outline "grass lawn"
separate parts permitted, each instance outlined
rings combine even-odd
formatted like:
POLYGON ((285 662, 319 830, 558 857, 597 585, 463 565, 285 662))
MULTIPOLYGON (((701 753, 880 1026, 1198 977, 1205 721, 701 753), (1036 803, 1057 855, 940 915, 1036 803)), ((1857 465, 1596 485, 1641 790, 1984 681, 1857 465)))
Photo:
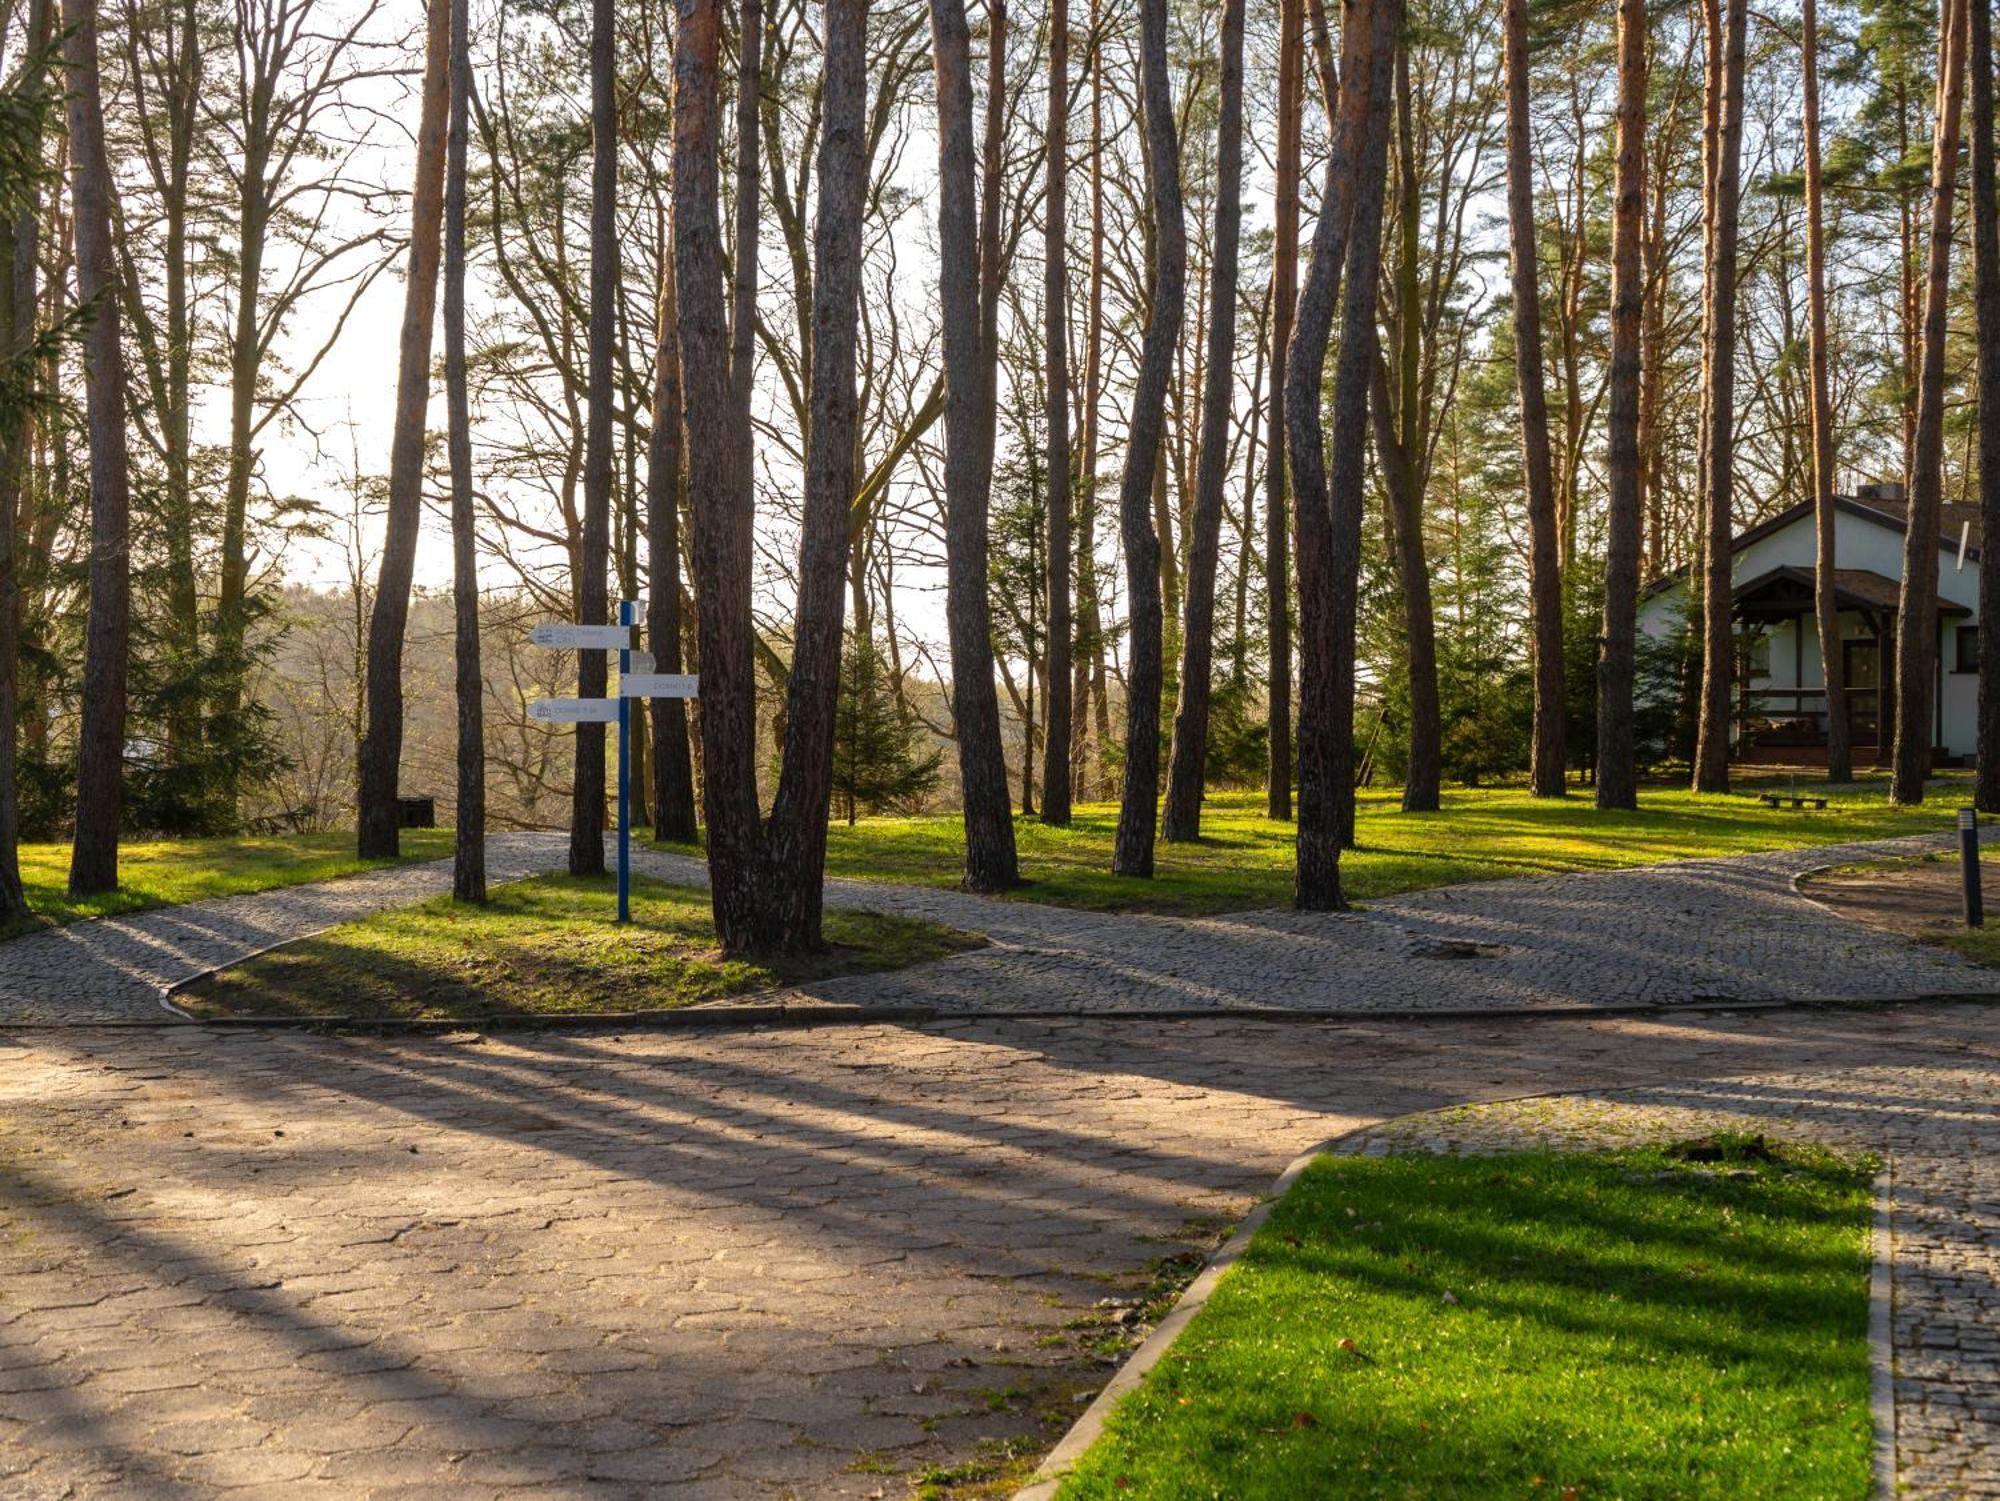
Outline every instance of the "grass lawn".
POLYGON ((614 926, 615 880, 548 875, 494 888, 486 908, 462 907, 443 897, 380 914, 281 947, 203 981, 175 997, 180 1006, 200 1016, 298 1016, 480 1019, 508 1013, 566 1014, 664 1009, 838 975, 902 967, 979 946, 983 939, 938 924, 870 913, 829 910, 825 923, 828 953, 769 961, 726 959, 717 951, 707 891, 634 877, 630 926, 614 926))
MULTIPOLYGON (((1586 788, 1565 800, 1534 800, 1521 789, 1448 789, 1439 814, 1404 814, 1397 789, 1365 790, 1358 799, 1358 848, 1341 860, 1347 892, 1363 900, 1426 887, 1499 877, 1624 867, 1668 860, 1879 838, 1947 828, 1955 802, 1935 787, 1931 801, 1915 809, 1890 807, 1880 782, 1833 794, 1826 811, 1766 809, 1751 792, 1701 797, 1678 788, 1644 788, 1637 813, 1598 813, 1586 788)), ((1015 820, 1024 884, 1011 894, 1019 899, 1099 910, 1200 913, 1286 905, 1292 897, 1295 825, 1265 818, 1262 793, 1222 793, 1209 797, 1198 844, 1160 845, 1152 881, 1110 875, 1116 804, 1083 804, 1069 829, 1050 829, 1030 817, 1015 820)), ((837 823, 828 834, 830 875, 950 887, 962 878, 962 832, 958 814, 864 819, 852 828, 837 823)))
POLYGON ((1868 1246, 1870 1164, 1811 1149, 1775 1148, 1779 1159, 1699 1169, 1657 1148, 1610 1153, 1460 1158, 1429 1156, 1320 1160, 1301 1178, 1162 1363, 1114 1413, 1109 1427, 1059 1492, 1062 1498, 1535 1497, 1559 1498, 1866 1497, 1869 1489, 1868 1246))
MULTIPOLYGON (((66 892, 71 847, 66 843, 21 844, 19 851, 22 878, 30 907, 48 925, 336 878, 392 862, 361 860, 354 855, 355 834, 350 831, 313 834, 128 842, 121 846, 119 861, 120 886, 115 892, 73 899, 66 892)), ((449 829, 402 830, 401 849, 405 860, 437 859, 451 855, 453 834, 449 829)), ((0 928, 0 940, 30 928, 0 928)))

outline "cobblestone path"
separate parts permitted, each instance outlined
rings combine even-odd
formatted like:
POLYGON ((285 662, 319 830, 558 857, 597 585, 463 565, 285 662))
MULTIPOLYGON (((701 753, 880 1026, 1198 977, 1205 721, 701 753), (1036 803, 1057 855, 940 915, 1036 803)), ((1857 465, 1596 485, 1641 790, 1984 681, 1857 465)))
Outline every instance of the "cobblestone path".
POLYGON ((1049 1445, 1107 1373, 1090 1349, 1101 1299, 1133 1295, 1159 1257, 1215 1239, 1296 1153, 1331 1136, 1408 1113, 1553 1089, 1597 1091, 1874 1143, 1895 1159, 1905 1480, 1914 1495, 1961 1496, 2000 1489, 2000 1414, 1994 1410, 2000 1008, 1977 1004, 1838 1011, 1553 1018, 1531 1027, 1468 1020, 1295 1025, 1226 1018, 1137 1025, 1092 1019, 952 1020, 927 1027, 379 1041, 170 1028, 0 1035, 0 1490, 11 1497, 264 1495, 900 1496, 932 1466, 978 1474, 999 1445, 1030 1456, 1049 1445))
MULTIPOLYGON (((914 970, 833 980, 785 999, 926 1006, 955 1011, 1030 1010, 1040 1012, 1261 1008, 1392 1011, 1672 1004, 1722 997, 1759 1000, 1906 997, 1958 992, 2000 993, 2000 974, 1845 920, 1794 893, 1795 874, 1830 863, 1941 847, 1944 836, 1929 836, 1615 871, 1474 883, 1378 901, 1362 912, 1330 917, 1273 910, 1202 919, 1091 913, 931 889, 845 881, 829 884, 830 902, 921 915, 990 935, 995 946, 914 970)), ((159 1003, 160 987, 290 938, 449 889, 449 862, 431 862, 325 883, 80 924, 0 945, 0 1020, 173 1019, 159 1003)), ((562 836, 506 835, 489 847, 494 881, 561 864, 562 836)), ((705 884, 701 861, 647 850, 635 854, 635 868, 668 879, 705 884)))

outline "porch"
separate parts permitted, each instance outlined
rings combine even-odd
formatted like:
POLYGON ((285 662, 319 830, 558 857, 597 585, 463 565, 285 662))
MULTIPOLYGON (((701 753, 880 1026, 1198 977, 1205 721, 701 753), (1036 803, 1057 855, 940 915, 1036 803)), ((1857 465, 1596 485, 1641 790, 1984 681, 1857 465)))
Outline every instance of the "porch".
MULTIPOLYGON (((1814 603, 1814 578, 1809 568, 1778 567, 1738 585, 1733 593, 1738 656, 1732 740, 1736 760, 1754 764, 1825 764, 1829 715, 1814 603)), ((1895 734, 1895 629, 1900 587, 1895 580, 1868 570, 1842 569, 1834 573, 1849 741, 1856 761, 1886 762, 1895 734)), ((1953 753, 1945 734, 1946 647, 1957 633, 1947 632, 1946 621, 1971 617, 1967 607, 1940 599, 1937 626, 1938 685, 1935 694, 1934 756, 1947 760, 1953 753)), ((1970 671, 1976 664, 1953 661, 1953 668, 1970 671)))

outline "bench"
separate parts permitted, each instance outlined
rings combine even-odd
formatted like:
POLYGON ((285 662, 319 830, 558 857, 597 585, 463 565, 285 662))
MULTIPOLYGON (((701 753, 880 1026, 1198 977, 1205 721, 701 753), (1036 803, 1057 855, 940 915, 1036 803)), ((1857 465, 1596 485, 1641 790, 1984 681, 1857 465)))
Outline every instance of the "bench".
POLYGON ((1824 797, 1812 797, 1796 795, 1783 795, 1767 793, 1760 796, 1760 801, 1766 806, 1774 809, 1788 807, 1795 810, 1814 809, 1826 809, 1828 800, 1824 797))

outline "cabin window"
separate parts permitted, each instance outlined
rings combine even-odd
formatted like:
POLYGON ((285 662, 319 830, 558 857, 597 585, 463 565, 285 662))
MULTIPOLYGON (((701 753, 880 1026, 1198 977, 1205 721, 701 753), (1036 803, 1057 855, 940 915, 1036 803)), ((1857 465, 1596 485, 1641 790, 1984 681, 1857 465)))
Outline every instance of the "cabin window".
POLYGON ((1955 657, 1954 670, 1963 673, 1976 673, 1978 669, 1979 630, 1976 625, 1958 626, 1955 633, 1955 657))
POLYGON ((1771 674, 1772 651, 1770 635, 1762 630, 1751 633, 1746 633, 1742 639, 1743 658, 1746 675, 1753 678, 1769 678, 1771 674))

